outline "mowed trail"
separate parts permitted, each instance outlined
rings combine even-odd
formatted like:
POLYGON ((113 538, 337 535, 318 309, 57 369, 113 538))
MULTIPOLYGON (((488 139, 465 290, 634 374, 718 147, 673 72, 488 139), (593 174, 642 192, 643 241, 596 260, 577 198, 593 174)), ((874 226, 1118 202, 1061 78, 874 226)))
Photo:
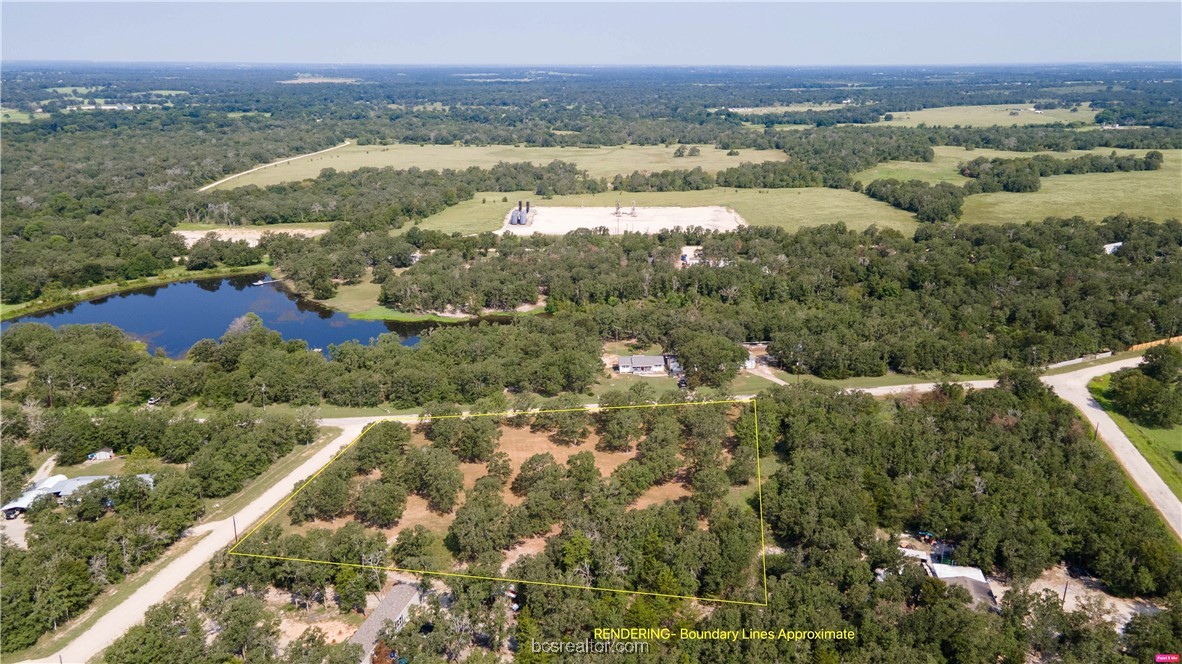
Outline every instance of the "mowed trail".
MULTIPOLYGON (((142 587, 106 614, 59 652, 38 662, 86 662, 95 657, 129 629, 141 622, 148 608, 157 603, 218 552, 232 543, 234 534, 231 518, 195 527, 192 534, 205 536, 188 551, 162 568, 142 587)), ((1087 391, 1087 383, 1093 378, 1139 364, 1142 358, 1135 357, 1048 377, 1042 378, 1060 397, 1075 405, 1092 424, 1139 490, 1164 517, 1168 527, 1182 539, 1182 502, 1173 494, 1108 415, 1104 412, 1087 391)), ((341 434, 301 465, 275 484, 235 515, 244 535, 253 524, 268 514, 290 495, 292 484, 316 473, 373 422, 391 420, 412 424, 420 420, 416 414, 378 417, 329 418, 320 420, 321 426, 341 427, 341 434)), ((928 382, 857 390, 880 396, 932 390, 938 383, 928 382)), ((982 380, 959 383, 967 387, 983 389, 995 386, 996 380, 982 380)), ((735 398, 742 400, 752 399, 754 395, 742 395, 735 398)), ((598 404, 587 404, 592 410, 598 404)))
POLYGON ((224 183, 247 174, 259 171, 260 170, 292 161, 325 153, 345 147, 352 144, 350 141, 346 141, 339 145, 315 152, 302 155, 299 155, 262 165, 234 174, 198 189, 197 192, 203 192, 218 186, 224 183))

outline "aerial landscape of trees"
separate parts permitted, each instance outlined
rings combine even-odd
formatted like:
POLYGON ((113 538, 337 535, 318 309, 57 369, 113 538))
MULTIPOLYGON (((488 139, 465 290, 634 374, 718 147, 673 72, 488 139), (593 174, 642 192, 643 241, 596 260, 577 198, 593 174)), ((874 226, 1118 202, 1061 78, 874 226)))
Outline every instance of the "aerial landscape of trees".
MULTIPOLYGON (((167 598, 101 656, 106 662, 357 662, 358 649, 315 627, 292 631, 297 618, 357 626, 400 569, 464 572, 481 578, 418 578, 423 604, 381 634, 376 656, 407 661, 545 661, 521 646, 529 641, 583 639, 595 627, 854 629, 857 638, 827 641, 653 640, 651 661, 1131 662, 1182 649, 1182 550, 1080 415, 1038 380, 1045 365, 1182 334, 1182 211, 1106 217, 1071 201, 1043 222, 977 224, 958 220, 989 194, 1039 198, 1059 176, 1119 177, 1171 168, 1182 143, 1182 86, 1172 64, 941 69, 503 68, 492 81, 458 68, 325 67, 345 82, 289 85, 293 68, 4 64, 4 107, 31 117, 0 122, 0 275, 5 318, 173 279, 270 271, 294 297, 351 298, 386 315, 428 319, 414 341, 391 334, 317 348, 268 328, 252 313, 174 357, 109 324, 52 326, 32 319, 5 323, 0 341, 0 499, 21 495, 38 466, 71 476, 110 475, 60 499, 41 497, 28 507, 24 540, 0 537, 2 651, 21 658, 186 538, 202 520, 221 519, 333 431, 325 417, 421 415, 373 425, 328 467, 292 485, 295 496, 240 544, 241 557, 220 551, 186 592, 167 598), (771 189, 827 188, 895 216, 813 227, 673 228, 649 235, 584 228, 558 237, 458 230, 517 192, 533 192, 534 204, 557 197, 648 191, 673 199, 727 188, 753 195, 771 189), (509 159, 481 166, 325 168, 315 177, 269 185, 202 187, 258 165, 348 142, 359 152, 393 145, 500 146, 509 159), (979 608, 966 590, 930 577, 897 550, 902 533, 935 533, 953 563, 977 567, 1007 589, 994 611, 979 608), (1074 110, 1081 120, 1025 126, 901 126, 899 113, 985 105, 1074 110), (1030 587, 1056 567, 1098 591, 1147 607, 1118 630, 1097 604, 1066 611, 1059 596, 1030 587), (515 157, 514 147, 578 149, 649 146, 661 166, 587 170, 581 162, 515 157), (684 369, 684 388, 609 375, 610 356, 622 350, 674 356, 684 369), (893 374, 941 383, 934 391, 881 399, 812 382, 893 374), (773 381, 743 374, 747 343, 766 344, 773 381), (257 242, 175 235, 229 227, 266 229, 257 242), (944 381, 1000 376, 996 389, 970 390, 944 381), (944 167, 946 179, 895 175, 919 164, 944 167), (731 401, 730 391, 758 392, 758 408, 731 401), (81 110, 98 97, 131 110, 81 110), (89 456, 108 447, 116 458, 95 470, 89 456), (948 147, 965 148, 958 164, 947 165, 948 147), (700 167, 717 150, 723 166, 700 167), (682 265, 686 246, 702 260, 682 265)), ((1182 423, 1182 352, 1167 343, 1146 350, 1141 365, 1116 372, 1093 394, 1136 425, 1164 430, 1182 423)))

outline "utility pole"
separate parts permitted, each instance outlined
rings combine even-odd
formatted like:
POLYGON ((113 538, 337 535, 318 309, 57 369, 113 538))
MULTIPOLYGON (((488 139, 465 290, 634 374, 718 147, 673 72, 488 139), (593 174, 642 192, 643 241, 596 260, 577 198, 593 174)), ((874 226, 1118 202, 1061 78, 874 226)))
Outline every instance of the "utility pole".
POLYGON ((233 525, 235 544, 239 543, 238 542, 238 532, 236 526, 236 516, 232 515, 232 527, 233 525))
POLYGON ((266 404, 266 396, 265 398, 266 387, 265 382, 261 384, 260 390, 262 397, 262 409, 265 410, 266 404))

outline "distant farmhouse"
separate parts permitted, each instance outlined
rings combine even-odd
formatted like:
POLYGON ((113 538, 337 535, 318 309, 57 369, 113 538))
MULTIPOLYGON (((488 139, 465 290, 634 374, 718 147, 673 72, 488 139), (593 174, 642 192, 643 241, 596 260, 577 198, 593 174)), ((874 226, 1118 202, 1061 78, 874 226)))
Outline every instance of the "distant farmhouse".
MULTIPOLYGON (((42 481, 13 501, 0 508, 4 515, 5 519, 12 520, 26 512, 33 502, 42 496, 51 495, 59 500, 68 497, 87 485, 109 479, 112 476, 82 476, 74 478, 68 478, 64 475, 54 475, 42 481)), ((135 475, 144 481, 151 487, 154 483, 154 478, 148 474, 135 475)))

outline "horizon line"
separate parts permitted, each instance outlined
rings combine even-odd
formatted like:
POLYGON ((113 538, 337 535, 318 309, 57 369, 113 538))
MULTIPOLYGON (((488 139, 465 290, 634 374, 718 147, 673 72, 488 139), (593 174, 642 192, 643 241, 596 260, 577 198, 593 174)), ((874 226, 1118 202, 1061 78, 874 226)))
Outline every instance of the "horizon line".
POLYGON ((252 67, 309 66, 336 67, 437 68, 482 67, 494 68, 555 67, 611 69, 702 68, 738 69, 828 69, 845 68, 858 69, 920 67, 944 68, 955 67, 979 67, 983 68, 1029 66, 1078 66, 1125 65, 1182 66, 1182 58, 1176 61, 1156 60, 1048 61, 926 63, 824 64, 713 64, 705 63, 689 64, 647 63, 635 64, 607 63, 490 63, 472 62, 450 63, 386 63, 293 61, 287 62, 245 61, 161 60, 72 60, 8 59, 0 58, 0 66, 9 65, 166 65, 252 67))

